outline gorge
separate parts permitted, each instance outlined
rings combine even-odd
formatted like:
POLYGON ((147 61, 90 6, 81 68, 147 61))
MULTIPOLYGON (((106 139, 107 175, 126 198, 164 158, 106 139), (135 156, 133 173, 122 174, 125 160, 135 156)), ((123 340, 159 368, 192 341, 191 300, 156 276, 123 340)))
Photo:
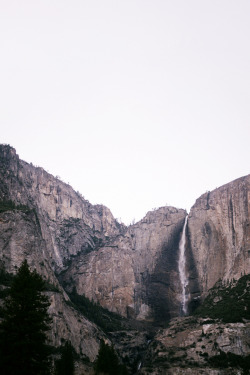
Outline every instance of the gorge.
MULTIPOLYGON (((246 358, 249 354, 249 320, 225 323, 216 319, 212 322, 201 315, 194 319, 196 308, 204 303, 217 284, 221 291, 226 284, 236 288, 236 282, 250 274, 250 228, 249 223, 250 201, 250 175, 238 179, 203 195, 197 199, 188 216, 185 210, 167 206, 148 212, 142 220, 128 227, 118 222, 107 207, 100 205, 93 205, 76 192, 71 187, 40 168, 20 160, 14 149, 7 145, 0 145, 0 267, 9 274, 14 274, 24 259, 54 287, 47 290, 51 303, 49 310, 53 323, 49 338, 55 347, 60 347, 65 340, 70 340, 79 356, 79 374, 92 374, 101 339, 112 343, 131 373, 146 374, 224 374, 224 369, 220 369, 206 360, 206 355, 213 357, 221 353, 232 353, 246 358), (99 308, 99 314, 105 321, 94 320, 94 306, 88 316, 83 308, 84 303, 91 303, 99 308), (107 327, 108 322, 113 323, 113 330, 107 327)), ((219 303, 221 297, 215 295, 214 300, 219 303)), ((249 304, 243 306, 249 312, 249 304)))

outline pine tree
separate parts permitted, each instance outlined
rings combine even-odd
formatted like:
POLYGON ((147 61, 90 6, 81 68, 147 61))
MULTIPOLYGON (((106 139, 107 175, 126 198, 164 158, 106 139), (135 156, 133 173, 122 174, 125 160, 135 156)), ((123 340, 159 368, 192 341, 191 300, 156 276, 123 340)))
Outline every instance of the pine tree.
POLYGON ((40 275, 35 271, 31 272, 26 261, 24 261, 18 271, 14 278, 10 288, 9 295, 5 300, 2 312, 3 319, 0 325, 0 373, 3 375, 47 375, 50 373, 49 358, 50 351, 49 347, 46 343, 47 338, 46 333, 50 328, 50 319, 47 310, 49 303, 48 298, 42 293, 44 290, 44 282, 40 275))
POLYGON ((119 364, 119 360, 117 355, 113 347, 108 345, 102 340, 101 339, 100 346, 95 367, 96 374, 115 375, 127 375, 127 370, 125 366, 119 364))
POLYGON ((68 340, 63 347, 61 349, 61 358, 57 361, 56 366, 56 375, 74 375, 74 365, 73 348, 70 342, 68 340))

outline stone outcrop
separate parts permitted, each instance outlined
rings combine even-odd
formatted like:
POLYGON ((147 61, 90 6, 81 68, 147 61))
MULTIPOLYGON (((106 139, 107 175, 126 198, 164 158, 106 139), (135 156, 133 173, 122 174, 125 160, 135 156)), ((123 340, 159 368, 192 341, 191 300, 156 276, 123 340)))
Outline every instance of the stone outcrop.
POLYGON ((220 279, 224 280, 239 279, 242 275, 250 273, 250 223, 249 219, 250 207, 250 174, 227 184, 211 192, 207 192, 198 199, 190 211, 188 222, 188 247, 190 274, 190 289, 194 296, 200 293, 204 294, 220 279))
POLYGON ((239 374, 244 374, 244 360, 250 354, 249 347, 250 323, 224 323, 198 318, 189 317, 185 318, 176 318, 172 320, 168 328, 158 333, 150 344, 148 348, 147 354, 144 358, 140 374, 145 374, 161 375, 159 374, 173 375, 177 374, 184 375, 201 375, 209 375, 213 374, 220 375, 230 374, 234 375, 239 374), (231 368, 230 364, 230 354, 233 359, 235 354, 239 363, 231 368), (238 364, 242 362, 242 369, 238 364), (227 354, 229 359, 227 364, 227 354))

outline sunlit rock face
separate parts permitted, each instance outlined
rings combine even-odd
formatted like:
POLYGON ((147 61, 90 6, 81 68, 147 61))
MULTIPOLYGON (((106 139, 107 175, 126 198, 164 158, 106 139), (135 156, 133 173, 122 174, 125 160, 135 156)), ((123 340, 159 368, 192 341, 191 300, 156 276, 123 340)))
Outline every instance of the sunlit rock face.
POLYGON ((198 199, 190 211, 188 222, 188 247, 190 274, 190 288, 194 296, 200 292, 205 293, 220 279, 224 280, 239 279, 241 276, 250 272, 250 226, 249 222, 250 204, 250 174, 227 184, 211 192, 207 192, 198 199))

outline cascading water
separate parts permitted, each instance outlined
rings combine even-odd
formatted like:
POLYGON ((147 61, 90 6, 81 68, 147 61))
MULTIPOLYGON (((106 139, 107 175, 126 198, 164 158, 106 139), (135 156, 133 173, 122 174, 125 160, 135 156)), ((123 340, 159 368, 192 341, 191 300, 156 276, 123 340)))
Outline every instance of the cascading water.
POLYGON ((186 260, 185 253, 186 235, 185 237, 188 217, 188 214, 185 219, 185 222, 183 228, 179 245, 179 259, 178 264, 180 279, 182 289, 181 302, 181 310, 182 308, 181 314, 186 315, 187 313, 187 309, 188 295, 186 292, 186 288, 188 284, 188 280, 186 272, 186 260))

